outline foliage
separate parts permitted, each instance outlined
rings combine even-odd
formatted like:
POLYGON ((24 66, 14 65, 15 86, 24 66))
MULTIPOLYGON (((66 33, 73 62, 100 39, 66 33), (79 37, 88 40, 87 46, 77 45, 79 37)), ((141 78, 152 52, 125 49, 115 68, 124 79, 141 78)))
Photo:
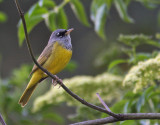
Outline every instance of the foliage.
POLYGON ((12 73, 10 78, 6 79, 0 79, 0 96, 2 97, 0 103, 0 112, 2 113, 6 123, 9 125, 29 125, 34 125, 36 124, 43 125, 47 122, 51 124, 55 123, 59 124, 63 124, 64 122, 63 118, 54 111, 53 108, 49 107, 49 106, 40 111, 41 112, 33 113, 31 112, 30 107, 25 108, 21 108, 19 104, 18 106, 18 101, 23 91, 24 87, 24 82, 25 84, 28 80, 28 75, 31 70, 31 66, 27 65, 22 65, 21 68, 17 69, 15 69, 12 73))
MULTIPOLYGON (((98 54, 98 58, 95 59, 95 65, 104 67, 104 73, 93 76, 76 76, 69 79, 66 79, 62 82, 66 83, 68 88, 89 102, 100 105, 95 93, 99 92, 104 101, 110 106, 112 111, 117 113, 148 112, 159 112, 160 97, 159 75, 159 58, 160 56, 158 51, 154 51, 160 48, 159 39, 160 41, 160 35, 158 32, 155 38, 143 34, 131 35, 127 35, 121 34, 118 39, 119 43, 112 44, 108 50, 103 50, 98 54), (145 45, 151 47, 150 52, 146 52, 140 49, 145 45)), ((0 79, 0 96, 2 97, 0 103, 0 110, 8 124, 25 125, 39 124, 40 125, 48 123, 49 124, 64 124, 63 118, 57 113, 53 107, 65 102, 70 106, 76 106, 77 111, 75 115, 72 115, 71 120, 78 121, 107 117, 107 115, 90 109, 82 105, 78 102, 74 100, 68 95, 65 92, 62 88, 53 87, 45 94, 37 98, 34 102, 33 110, 29 107, 22 109, 17 103, 24 86, 24 83, 28 81, 28 75, 31 69, 30 66, 23 65, 20 69, 14 70, 11 76, 7 79, 0 79)), ((66 4, 70 6, 76 17, 83 25, 89 27, 91 24, 88 19, 84 6, 83 1, 79 0, 64 0, 58 5, 52 0, 40 0, 33 4, 25 15, 28 32, 29 34, 40 22, 44 21, 49 30, 53 31, 58 28, 68 28, 68 21, 65 9, 66 4)), ((134 20, 127 11, 128 6, 134 1, 128 0, 92 0, 90 8, 90 17, 96 32, 101 38, 106 39, 105 26, 107 20, 112 6, 114 6, 122 20, 128 23, 134 23, 134 20)), ((115 124, 117 125, 128 125, 160 124, 159 121, 145 120, 138 121, 124 121, 115 124)), ((155 0, 136 0, 149 9, 155 9, 160 2, 155 0)), ((18 34, 19 44, 22 45, 24 38, 24 34, 21 20, 19 21, 18 34)), ((66 68, 66 70, 73 71, 77 65, 73 60, 66 68)), ((6 18, 4 14, 0 14, 0 20, 5 20, 6 18)), ((160 20, 159 15, 158 16, 158 20, 160 20)))
MULTIPOLYGON (((154 40, 153 41, 151 36, 143 35, 145 34, 135 35, 123 35, 121 34, 118 39, 123 45, 125 45, 122 51, 124 51, 122 52, 130 58, 124 59, 117 59, 113 61, 109 64, 108 69, 110 70, 119 64, 123 63, 127 63, 131 65, 135 65, 136 64, 140 61, 144 61, 150 58, 154 57, 159 53, 155 50, 151 53, 144 52, 138 51, 137 53, 137 48, 140 46, 146 45, 151 46, 158 48, 160 48, 160 43, 158 41, 154 40), (126 46, 128 47, 125 47, 126 46)), ((158 34, 157 35, 158 37, 158 34)))
POLYGON ((77 64, 76 61, 71 60, 67 65, 64 70, 66 70, 70 72, 76 71, 74 70, 77 68, 77 64))
MULTIPOLYGON (((56 29, 67 29, 68 25, 68 20, 65 12, 63 7, 68 3, 69 3, 72 9, 76 16, 80 21, 80 22, 86 26, 89 26, 89 23, 86 16, 83 5, 82 5, 81 1, 77 0, 64 0, 60 5, 56 5, 56 3, 52 0, 39 0, 38 2, 33 5, 25 15, 26 22, 27 24, 28 33, 30 33, 33 28, 39 23, 44 20, 47 27, 52 31, 53 31, 56 29)), ((23 28, 21 20, 19 23, 18 34, 19 41, 20 45, 21 45, 25 37, 24 32, 22 32, 23 28)))
MULTIPOLYGON (((118 112, 124 113, 139 112, 137 113, 142 112, 146 113, 151 112, 157 113, 160 112, 159 110, 159 106, 160 100, 159 102, 160 96, 159 98, 160 90, 160 86, 158 85, 153 85, 145 89, 143 90, 145 91, 138 91, 137 93, 131 92, 132 91, 126 93, 121 101, 117 102, 116 104, 112 106, 111 110, 114 112, 120 113, 118 112), (120 107, 122 108, 119 108, 120 107)), ((125 124, 134 125, 140 124, 144 125, 147 124, 151 125, 156 124, 160 124, 159 120, 146 120, 134 121, 133 119, 132 124, 128 121, 126 121, 125 120, 125 124)), ((124 122, 120 122, 115 125, 123 125, 124 123, 124 122)))
MULTIPOLYGON (((7 17, 6 13, 5 13, 2 11, 0 11, 0 23, 3 23, 7 21, 7 17)), ((3 1, 4 0, 0 0, 0 5, 3 1)))
POLYGON ((148 85, 152 85, 156 83, 156 81, 159 81, 160 79, 160 56, 159 54, 156 58, 150 59, 149 60, 140 62, 135 66, 130 69, 128 73, 125 77, 123 83, 123 85, 127 85, 129 86, 131 84, 135 84, 134 91, 135 93, 138 90, 140 90, 146 87, 148 87, 148 85))
MULTIPOLYGON (((68 21, 66 13, 64 7, 68 4, 69 4, 72 10, 79 21, 85 26, 89 27, 91 24, 88 20, 84 6, 81 0, 64 0, 58 5, 52 0, 39 0, 33 5, 32 6, 25 15, 25 17, 27 25, 28 33, 30 33, 34 27, 40 23, 40 22, 45 21, 45 23, 49 30, 53 31, 56 29, 61 29, 59 28, 67 29, 68 27, 68 21)), ((104 39, 106 39, 106 35, 104 29, 105 29, 106 19, 107 21, 112 5, 116 8, 119 15, 122 20, 128 23, 133 23, 134 21, 129 15, 127 11, 127 7, 133 2, 130 0, 92 0, 90 10, 91 10, 90 15, 91 20, 94 24, 94 29, 99 36, 104 39)), ((147 0, 137 0, 145 6, 151 9, 156 8, 159 3, 160 5, 160 2, 155 2, 155 0, 145 1, 147 0)), ((18 28, 18 32, 19 44, 22 45, 24 38, 25 38, 22 26, 22 22, 20 20, 18 28)))
POLYGON ((120 48, 119 49, 120 45, 114 44, 111 45, 107 45, 110 46, 106 49, 102 49, 101 52, 99 52, 95 59, 94 64, 94 66, 98 68, 103 67, 106 69, 109 64, 113 61, 117 59, 117 61, 122 54, 122 52, 120 48))
POLYGON ((4 12, 0 11, 0 22, 2 23, 6 22, 7 18, 6 14, 4 12))

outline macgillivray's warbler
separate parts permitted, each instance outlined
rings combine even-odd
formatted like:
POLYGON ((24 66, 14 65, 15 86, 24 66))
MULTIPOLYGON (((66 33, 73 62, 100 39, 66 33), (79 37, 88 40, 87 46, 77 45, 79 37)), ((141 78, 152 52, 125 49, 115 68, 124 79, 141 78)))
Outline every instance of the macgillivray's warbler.
MULTIPOLYGON (((72 55, 72 45, 71 43, 70 32, 74 29, 72 28, 67 30, 63 29, 59 29, 53 32, 51 35, 47 45, 39 57, 37 61, 38 63, 50 72, 55 75, 56 74, 62 70, 70 60, 72 55)), ((26 105, 34 90, 38 84, 39 83, 48 77, 46 74, 35 65, 34 65, 32 70, 31 73, 32 76, 24 92, 19 101, 19 105, 20 103, 23 108, 26 105)))

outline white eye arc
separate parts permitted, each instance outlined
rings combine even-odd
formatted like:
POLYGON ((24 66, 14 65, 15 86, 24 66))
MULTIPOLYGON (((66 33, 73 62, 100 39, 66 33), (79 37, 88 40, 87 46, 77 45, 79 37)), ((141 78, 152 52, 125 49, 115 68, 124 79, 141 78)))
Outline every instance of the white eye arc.
POLYGON ((59 33, 56 34, 56 35, 61 38, 63 37, 63 35, 59 33))
POLYGON ((60 33, 55 34, 58 36, 59 36, 60 33))

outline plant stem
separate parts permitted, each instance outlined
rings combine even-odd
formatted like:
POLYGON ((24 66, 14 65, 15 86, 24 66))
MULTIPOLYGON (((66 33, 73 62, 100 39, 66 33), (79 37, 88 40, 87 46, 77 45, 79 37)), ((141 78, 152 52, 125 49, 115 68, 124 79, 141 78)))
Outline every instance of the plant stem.
POLYGON ((58 7, 59 9, 64 7, 66 4, 70 2, 70 0, 63 0, 63 1, 58 7))
POLYGON ((3 125, 7 125, 4 120, 1 114, 0 115, 0 123, 3 125))

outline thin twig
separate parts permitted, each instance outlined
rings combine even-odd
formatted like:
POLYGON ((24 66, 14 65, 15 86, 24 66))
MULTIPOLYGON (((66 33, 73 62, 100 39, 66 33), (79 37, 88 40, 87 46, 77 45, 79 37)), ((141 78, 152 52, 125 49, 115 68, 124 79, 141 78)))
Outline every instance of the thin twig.
POLYGON ((96 93, 97 96, 100 101, 107 111, 108 110, 110 112, 112 112, 105 102, 103 101, 99 94, 100 93, 96 93))
POLYGON ((0 115, 0 123, 3 125, 7 125, 4 120, 1 114, 0 115))
POLYGON ((107 113, 109 115, 119 119, 120 117, 120 115, 118 114, 113 113, 108 111, 103 108, 97 106, 87 102, 83 99, 79 97, 79 96, 75 94, 64 85, 63 82, 60 81, 62 80, 56 79, 56 77, 44 68, 38 64, 38 63, 35 58, 33 53, 31 47, 29 40, 28 34, 27 32, 26 21, 25 23, 24 13, 22 11, 18 2, 18 0, 15 0, 15 3, 17 7, 19 14, 22 20, 23 25, 26 39, 26 44, 27 42, 28 49, 33 61, 37 66, 40 69, 48 75, 48 76, 57 81, 58 84, 70 95, 83 104, 89 107, 99 111, 102 112, 107 113))
POLYGON ((160 119, 160 113, 128 113, 124 114, 119 114, 124 117, 122 118, 124 119, 117 119, 113 117, 112 116, 100 119, 92 120, 85 121, 71 124, 69 125, 97 125, 109 123, 113 123, 119 121, 129 120, 133 120, 148 119, 160 119))

